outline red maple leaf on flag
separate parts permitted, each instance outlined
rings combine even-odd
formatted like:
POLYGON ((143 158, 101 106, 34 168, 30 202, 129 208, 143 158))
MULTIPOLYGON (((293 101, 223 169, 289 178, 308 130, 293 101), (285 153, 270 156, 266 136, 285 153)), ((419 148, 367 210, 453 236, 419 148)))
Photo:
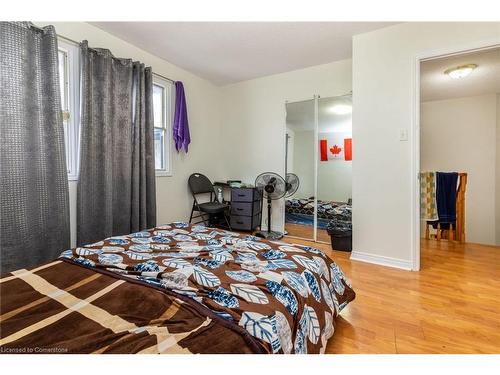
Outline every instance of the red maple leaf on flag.
POLYGON ((339 155, 342 150, 342 148, 341 148, 336 145, 335 145, 329 150, 331 151, 333 155, 339 155))

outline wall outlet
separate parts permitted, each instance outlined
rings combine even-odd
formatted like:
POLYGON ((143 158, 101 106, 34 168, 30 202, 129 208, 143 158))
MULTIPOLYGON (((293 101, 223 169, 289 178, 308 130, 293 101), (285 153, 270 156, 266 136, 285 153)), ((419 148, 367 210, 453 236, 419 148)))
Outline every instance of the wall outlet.
POLYGON ((399 131, 399 140, 402 141, 408 141, 408 130, 405 128, 400 128, 399 131))

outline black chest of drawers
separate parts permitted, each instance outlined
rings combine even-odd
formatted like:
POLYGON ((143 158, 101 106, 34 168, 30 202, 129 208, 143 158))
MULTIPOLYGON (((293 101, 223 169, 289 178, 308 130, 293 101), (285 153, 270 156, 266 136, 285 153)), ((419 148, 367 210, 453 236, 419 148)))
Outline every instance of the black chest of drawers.
POLYGON ((262 196, 256 188, 231 188, 231 200, 230 223, 232 230, 252 231, 260 226, 262 214, 262 196))

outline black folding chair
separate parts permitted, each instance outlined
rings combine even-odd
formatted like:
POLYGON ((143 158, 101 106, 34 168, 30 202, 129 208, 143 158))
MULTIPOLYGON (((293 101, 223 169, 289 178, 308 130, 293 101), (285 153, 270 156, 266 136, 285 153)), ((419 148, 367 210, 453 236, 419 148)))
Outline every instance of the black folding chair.
POLYGON ((193 173, 188 180, 188 185, 193 197, 193 204, 189 222, 190 224, 193 219, 201 218, 201 221, 196 222, 195 225, 202 222, 208 226, 213 225, 213 219, 218 215, 222 214, 226 223, 228 228, 231 229, 230 225, 225 213, 229 209, 229 205, 218 201, 213 185, 209 179, 205 175, 198 173, 193 173), (202 195, 210 194, 210 201, 202 203, 198 201, 197 196, 202 195), (199 212, 199 215, 194 216, 194 212, 199 212))

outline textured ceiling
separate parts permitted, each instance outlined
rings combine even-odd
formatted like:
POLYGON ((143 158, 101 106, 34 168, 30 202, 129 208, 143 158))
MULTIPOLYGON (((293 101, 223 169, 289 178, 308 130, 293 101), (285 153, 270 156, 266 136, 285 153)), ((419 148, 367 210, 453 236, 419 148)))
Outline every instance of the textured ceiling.
POLYGON ((199 76, 204 78, 218 85, 222 85, 350 58, 352 54, 352 36, 395 24, 380 22, 91 22, 91 24, 199 76))

